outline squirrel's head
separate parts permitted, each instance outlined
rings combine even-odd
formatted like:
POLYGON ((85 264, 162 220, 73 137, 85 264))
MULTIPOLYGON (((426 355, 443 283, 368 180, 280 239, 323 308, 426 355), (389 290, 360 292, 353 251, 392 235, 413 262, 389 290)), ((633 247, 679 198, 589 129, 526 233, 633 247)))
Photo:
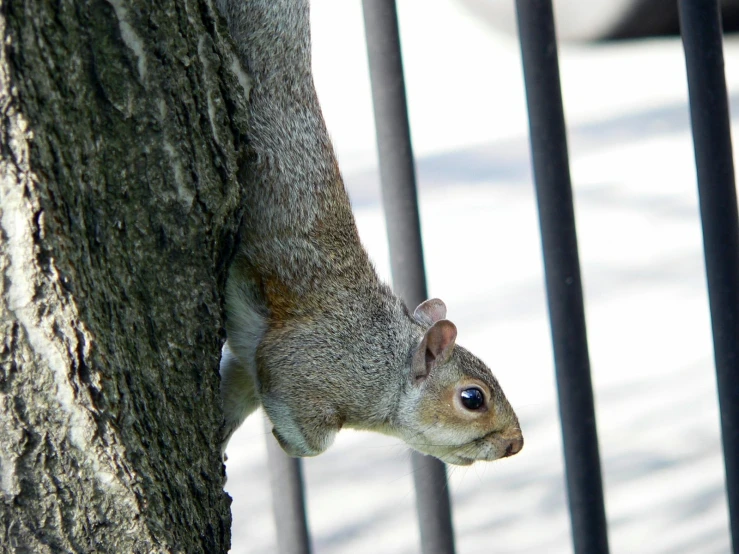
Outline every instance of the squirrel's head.
POLYGON ((523 447, 523 439, 517 417, 490 369, 471 353, 455 344, 457 333, 455 325, 446 319, 446 307, 440 299, 431 299, 420 304, 414 313, 414 318, 424 328, 424 334, 410 356, 409 380, 399 406, 400 435, 412 448, 451 464, 467 465, 479 460, 490 461, 516 454, 523 447))

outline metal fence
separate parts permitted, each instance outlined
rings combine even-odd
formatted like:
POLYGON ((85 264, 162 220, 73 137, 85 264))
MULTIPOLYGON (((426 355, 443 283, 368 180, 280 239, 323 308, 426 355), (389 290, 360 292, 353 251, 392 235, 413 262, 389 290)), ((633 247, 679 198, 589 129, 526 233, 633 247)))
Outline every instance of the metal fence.
MULTIPOLYGON (((531 148, 543 251, 547 294, 555 362, 573 544, 576 553, 607 553, 609 548, 584 311, 565 126, 561 94, 552 0, 516 0, 517 14, 529 116, 531 148)), ((733 552, 739 554, 739 222, 730 135, 728 101, 724 71, 720 14, 718 0, 678 0, 686 63, 714 347, 733 552)), ((427 298, 416 191, 414 163, 410 138, 395 0, 362 0, 377 134, 383 202, 387 224, 394 290, 413 307, 427 298)), ((454 538, 445 468, 438 460, 413 452, 412 461, 423 554, 453 554, 454 538)), ((305 511, 300 460, 287 458, 275 443, 268 448, 279 551, 283 554, 308 554, 311 550, 305 511)))

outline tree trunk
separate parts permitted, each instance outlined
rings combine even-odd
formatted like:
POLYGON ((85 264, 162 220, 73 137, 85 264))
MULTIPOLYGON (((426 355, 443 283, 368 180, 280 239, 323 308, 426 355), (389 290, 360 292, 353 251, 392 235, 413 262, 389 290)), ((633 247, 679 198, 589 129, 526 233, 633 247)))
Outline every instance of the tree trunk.
POLYGON ((229 498, 222 489, 224 475, 218 446, 221 417, 217 371, 223 336, 221 294, 238 226, 241 192, 235 177, 245 160, 248 78, 238 63, 224 23, 209 0, 58 0, 0 0, 0 316, 0 552, 226 552, 230 542, 229 498))

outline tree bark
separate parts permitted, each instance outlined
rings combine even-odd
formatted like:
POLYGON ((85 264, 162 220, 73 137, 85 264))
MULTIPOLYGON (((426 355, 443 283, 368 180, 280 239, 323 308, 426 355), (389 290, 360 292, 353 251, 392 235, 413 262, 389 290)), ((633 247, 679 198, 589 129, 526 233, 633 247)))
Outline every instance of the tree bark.
POLYGON ((245 158, 248 77, 239 64, 222 20, 209 0, 58 0, 0 0, 0 371, 0 552, 226 552, 230 542, 230 500, 222 489, 224 474, 218 446, 222 414, 218 394, 218 362, 223 339, 221 293, 235 242, 241 206, 241 190, 235 178, 245 158))

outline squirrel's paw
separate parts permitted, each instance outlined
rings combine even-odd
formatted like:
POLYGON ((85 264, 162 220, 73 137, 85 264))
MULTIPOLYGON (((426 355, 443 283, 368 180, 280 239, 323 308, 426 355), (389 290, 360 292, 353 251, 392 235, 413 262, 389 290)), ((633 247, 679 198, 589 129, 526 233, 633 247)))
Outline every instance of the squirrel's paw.
POLYGON ((306 440, 289 441, 278 432, 276 428, 273 428, 272 432, 278 443, 283 450, 288 456, 295 457, 310 457, 319 455, 327 449, 333 441, 333 434, 322 438, 326 440, 322 440, 320 446, 316 447, 311 447, 306 440))
POLYGON ((278 432, 274 427, 271 432, 275 438, 280 446, 287 455, 293 457, 301 457, 302 455, 301 450, 285 440, 278 432))
POLYGON ((311 450, 305 442, 301 440, 298 444, 288 441, 283 437, 279 433, 274 427, 272 433, 283 450, 288 456, 295 457, 305 457, 314 456, 320 453, 311 450))

